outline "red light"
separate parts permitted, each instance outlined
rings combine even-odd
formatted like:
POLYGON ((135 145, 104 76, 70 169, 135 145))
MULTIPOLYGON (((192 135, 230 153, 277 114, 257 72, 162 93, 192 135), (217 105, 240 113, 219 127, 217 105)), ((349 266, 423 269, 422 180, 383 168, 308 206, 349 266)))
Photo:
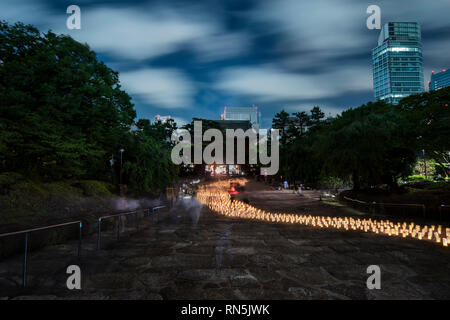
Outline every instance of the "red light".
POLYGON ((446 69, 443 69, 442 72, 446 72, 446 69))
POLYGON ((432 74, 433 73, 436 71, 432 70, 432 74))
POLYGON ((231 186, 229 191, 228 191, 230 195, 235 195, 239 194, 238 190, 237 192, 234 186, 231 186))
POLYGON ((448 104, 445 104, 445 107, 448 107, 448 104))

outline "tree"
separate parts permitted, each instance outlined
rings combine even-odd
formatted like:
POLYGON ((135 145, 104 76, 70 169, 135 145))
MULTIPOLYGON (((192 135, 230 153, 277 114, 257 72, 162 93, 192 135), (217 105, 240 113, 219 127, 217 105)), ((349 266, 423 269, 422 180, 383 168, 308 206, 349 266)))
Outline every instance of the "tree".
POLYGON ((324 152, 325 162, 324 169, 327 174, 345 179, 351 175, 354 189, 358 189, 362 187, 368 187, 384 183, 396 189, 398 178, 410 175, 415 159, 414 139, 408 133, 408 123, 405 117, 394 106, 379 102, 367 104, 355 109, 350 109, 345 111, 333 121, 328 132, 324 152))
MULTIPOLYGON (((31 178, 52 180, 73 179, 97 179, 110 181, 111 167, 109 161, 112 154, 117 159, 121 148, 125 149, 123 166, 124 180, 137 191, 161 190, 175 180, 177 168, 170 160, 171 143, 170 136, 176 125, 173 121, 151 124, 149 120, 142 119, 137 121, 135 131, 132 127, 136 114, 130 96, 121 89, 118 73, 107 67, 87 45, 79 43, 68 36, 55 34, 51 32, 41 33, 35 27, 18 23, 13 26, 0 21, 0 170, 23 173, 31 178)), ((113 167, 113 177, 118 174, 120 167, 118 160, 113 167)))
POLYGON ((163 123, 159 120, 155 121, 152 125, 148 119, 139 119, 136 124, 137 127, 145 132, 148 136, 152 136, 155 140, 161 141, 165 143, 168 148, 174 146, 171 140, 172 132, 177 129, 177 125, 173 119, 169 119, 163 123))
POLYGON ((309 118, 308 125, 311 129, 312 128, 319 126, 322 122, 325 117, 325 113, 323 112, 319 106, 315 106, 310 110, 311 115, 309 118))
MULTIPOLYGON (((386 104, 382 102, 375 102, 353 109, 349 109, 343 112, 335 118, 324 119, 325 115, 317 106, 312 109, 308 122, 309 130, 301 135, 291 136, 285 147, 281 149, 280 174, 288 179, 314 183, 332 178, 344 181, 352 180, 355 189, 370 187, 379 184, 386 184, 395 190, 399 178, 404 178, 410 174, 415 161, 417 149, 416 137, 410 121, 398 107, 386 104)), ((306 119, 305 113, 296 114, 296 118, 306 119)), ((291 127, 289 132, 295 132, 296 127, 291 127)))
POLYGON ((280 143, 281 145, 285 145, 288 139, 288 134, 287 134, 289 127, 291 124, 291 122, 289 118, 289 113, 288 113, 284 110, 283 110, 278 113, 275 116, 272 121, 272 128, 275 129, 279 129, 280 137, 280 143))
POLYGON ((417 153, 425 152, 426 156, 436 161, 436 162, 447 177, 450 173, 450 139, 448 138, 450 135, 450 86, 436 91, 427 92, 420 94, 412 95, 400 101, 399 108, 410 122, 410 134, 416 136, 417 148, 417 153))
POLYGON ((128 146, 127 159, 124 164, 124 171, 126 175, 126 182, 131 188, 142 192, 163 191, 165 187, 171 184, 177 176, 178 172, 177 166, 172 163, 169 150, 166 145, 166 141, 157 138, 147 134, 144 130, 138 130, 132 136, 132 141, 128 146))
POLYGON ((298 126, 299 135, 300 135, 304 134, 307 128, 308 124, 310 120, 310 116, 304 111, 300 112, 298 112, 294 113, 296 125, 298 126))
POLYGON ((136 115, 130 97, 120 88, 118 73, 110 69, 102 62, 98 61, 95 54, 87 45, 81 44, 64 35, 59 36, 51 32, 41 33, 36 28, 18 23, 13 26, 0 22, 0 58, 1 62, 0 83, 0 117, 3 129, 13 135, 5 142, 6 154, 2 160, 2 170, 19 171, 32 176, 40 176, 51 179, 94 176, 105 176, 108 172, 107 155, 120 147, 136 115))

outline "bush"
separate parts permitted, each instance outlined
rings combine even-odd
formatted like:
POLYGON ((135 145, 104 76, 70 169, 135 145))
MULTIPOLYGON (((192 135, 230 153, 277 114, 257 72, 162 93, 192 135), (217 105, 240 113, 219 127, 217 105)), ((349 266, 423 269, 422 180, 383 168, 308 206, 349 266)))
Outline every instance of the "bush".
POLYGON ((448 182, 435 182, 427 180, 418 180, 411 182, 404 186, 410 187, 409 188, 425 190, 432 191, 441 191, 446 192, 450 191, 450 183, 448 182))
POLYGON ((83 193, 84 196, 101 197, 109 196, 112 194, 113 186, 107 183, 99 181, 93 180, 81 180, 71 184, 75 187, 82 189, 83 193))
POLYGON ((9 193, 13 186, 19 182, 24 180, 23 176, 17 173, 13 172, 6 172, 1 174, 0 175, 0 194, 4 195, 9 193))
POLYGON ((334 189, 351 188, 352 186, 351 179, 344 179, 346 180, 337 177, 327 176, 321 175, 319 182, 322 188, 327 189, 334 189))
POLYGON ((412 181, 410 182, 419 181, 431 181, 430 179, 422 175, 415 174, 417 175, 412 175, 408 176, 407 181, 412 181))

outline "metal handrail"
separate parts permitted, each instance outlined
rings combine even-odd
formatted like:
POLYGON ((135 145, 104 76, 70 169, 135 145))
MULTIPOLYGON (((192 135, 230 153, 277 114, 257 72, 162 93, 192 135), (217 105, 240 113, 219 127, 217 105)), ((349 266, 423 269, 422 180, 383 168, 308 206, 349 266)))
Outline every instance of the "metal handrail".
POLYGON ((98 218, 98 230, 97 245, 97 249, 99 250, 101 246, 101 224, 103 220, 111 218, 115 218, 117 222, 117 240, 119 240, 120 236, 120 222, 119 220, 121 216, 126 216, 132 214, 136 215, 135 216, 136 223, 136 227, 138 230, 138 219, 137 215, 139 212, 143 212, 149 209, 143 209, 139 210, 136 210, 128 212, 123 212, 118 214, 102 216, 98 218))
POLYGON ((408 204, 392 203, 382 203, 372 202, 372 204, 377 205, 394 206, 403 206, 418 207, 423 208, 426 206, 423 204, 408 204))
MULTIPOLYGON (((344 196, 343 198, 348 201, 356 202, 361 204, 365 204, 370 206, 374 206, 376 205, 384 207, 384 206, 389 207, 413 207, 420 208, 422 209, 423 217, 426 217, 426 206, 423 204, 411 204, 391 203, 382 203, 384 202, 378 203, 374 201, 372 202, 367 202, 355 199, 354 199, 344 196)), ((440 210, 441 212, 441 207, 440 210)))
MULTIPOLYGON (((0 234, 0 238, 17 235, 24 234, 24 247, 23 270, 23 287, 26 287, 27 283, 28 250, 29 237, 29 233, 39 231, 46 230, 69 225, 78 224, 79 226, 79 238, 77 256, 80 257, 81 255, 82 239, 82 230, 83 222, 80 220, 69 222, 41 227, 33 228, 17 231, 0 234)), ((113 218, 119 219, 120 217, 132 214, 136 214, 136 227, 138 230, 138 220, 137 214, 141 212, 148 216, 150 215, 150 210, 152 210, 152 215, 157 210, 167 207, 165 206, 158 206, 156 207, 136 210, 128 212, 123 212, 118 214, 102 216, 98 218, 98 232, 97 249, 100 249, 101 241, 101 222, 106 219, 113 218)), ((120 234, 120 221, 118 221, 117 237, 119 240, 120 234)))
POLYGON ((69 225, 78 224, 79 226, 79 239, 77 255, 79 258, 81 254, 82 236, 82 225, 83 225, 82 221, 78 220, 79 221, 75 221, 47 226, 28 229, 19 231, 11 232, 0 234, 0 238, 17 235, 24 234, 24 247, 23 270, 23 287, 26 287, 27 281, 27 275, 28 255, 28 251, 29 233, 39 231, 51 229, 55 228, 69 225))
POLYGON ((366 204, 367 204, 367 202, 355 199, 354 199, 344 196, 343 198, 346 200, 359 203, 366 204))
POLYGON ((372 205, 378 205, 384 207, 409 207, 420 208, 422 209, 422 213, 424 218, 426 217, 426 206, 423 204, 408 204, 390 203, 380 203, 372 202, 372 205))
POLYGON ((138 218, 138 214, 143 212, 144 216, 150 216, 150 210, 152 210, 152 214, 154 214, 156 209, 157 210, 167 207, 165 206, 157 206, 157 207, 142 209, 111 215, 103 216, 98 218, 98 224, 97 245, 97 250, 101 250, 101 236, 102 234, 101 229, 101 225, 103 220, 111 218, 115 218, 117 222, 117 240, 121 239, 120 238, 120 217, 128 215, 133 214, 135 215, 136 227, 136 229, 139 229, 138 218))
MULTIPOLYGON (((152 210, 152 215, 154 215, 155 214, 155 210, 159 210, 166 207, 167 206, 155 206, 157 207, 153 207, 152 210)), ((160 216, 156 215, 157 221, 158 223, 159 221, 159 217, 160 216)), ((148 216, 150 214, 149 211, 147 212, 148 216)))

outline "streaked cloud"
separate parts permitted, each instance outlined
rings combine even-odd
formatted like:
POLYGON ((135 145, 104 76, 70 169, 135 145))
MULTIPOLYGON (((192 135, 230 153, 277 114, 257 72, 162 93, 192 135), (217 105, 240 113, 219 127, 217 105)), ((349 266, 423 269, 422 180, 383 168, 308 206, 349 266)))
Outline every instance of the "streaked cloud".
POLYGON ((187 43, 212 36, 216 31, 216 26, 199 15, 189 14, 180 10, 172 10, 168 8, 150 8, 146 11, 146 7, 116 8, 100 7, 83 11, 83 24, 81 30, 75 30, 70 33, 77 40, 88 43, 98 52, 105 52, 121 58, 139 60, 147 59, 174 52, 182 44, 187 43))
POLYGON ((233 94, 238 94, 247 95, 262 102, 271 102, 279 100, 287 100, 325 98, 334 96, 346 91, 355 91, 368 89, 372 87, 371 82, 371 74, 366 70, 347 70, 331 71, 326 74, 327 78, 325 82, 322 75, 301 74, 289 72, 271 65, 266 66, 248 67, 234 67, 227 69, 221 73, 217 82, 217 87, 222 90, 225 90, 233 94))
POLYGON ((279 0, 239 1, 232 0, 210 1, 141 1, 133 3, 125 1, 82 0, 77 3, 81 8, 82 30, 70 30, 66 29, 66 5, 56 0, 15 0, 0 3, 0 19, 5 19, 12 23, 18 21, 34 24, 44 31, 51 29, 55 32, 69 34, 78 41, 88 43, 108 65, 120 72, 120 78, 124 88, 132 95, 139 117, 153 118, 155 114, 167 111, 173 117, 188 120, 192 117, 219 118, 224 105, 246 106, 254 104, 259 106, 267 127, 270 117, 284 107, 293 111, 320 105, 325 111, 334 114, 343 109, 360 105, 372 99, 371 50, 376 45, 379 31, 366 29, 366 8, 373 3, 381 7, 382 23, 390 21, 416 21, 422 24, 425 80, 429 79, 431 71, 449 67, 448 53, 450 49, 450 23, 448 19, 450 0, 423 1, 419 0, 378 0, 370 3, 358 0, 319 0, 315 1, 279 0))
POLYGON ((195 92, 195 87, 191 80, 183 73, 176 69, 170 69, 146 68, 133 71, 125 72, 120 74, 120 80, 123 85, 124 89, 132 95, 138 96, 140 100, 150 105, 162 108, 175 109, 173 108, 186 109, 193 108, 193 96, 195 92))

